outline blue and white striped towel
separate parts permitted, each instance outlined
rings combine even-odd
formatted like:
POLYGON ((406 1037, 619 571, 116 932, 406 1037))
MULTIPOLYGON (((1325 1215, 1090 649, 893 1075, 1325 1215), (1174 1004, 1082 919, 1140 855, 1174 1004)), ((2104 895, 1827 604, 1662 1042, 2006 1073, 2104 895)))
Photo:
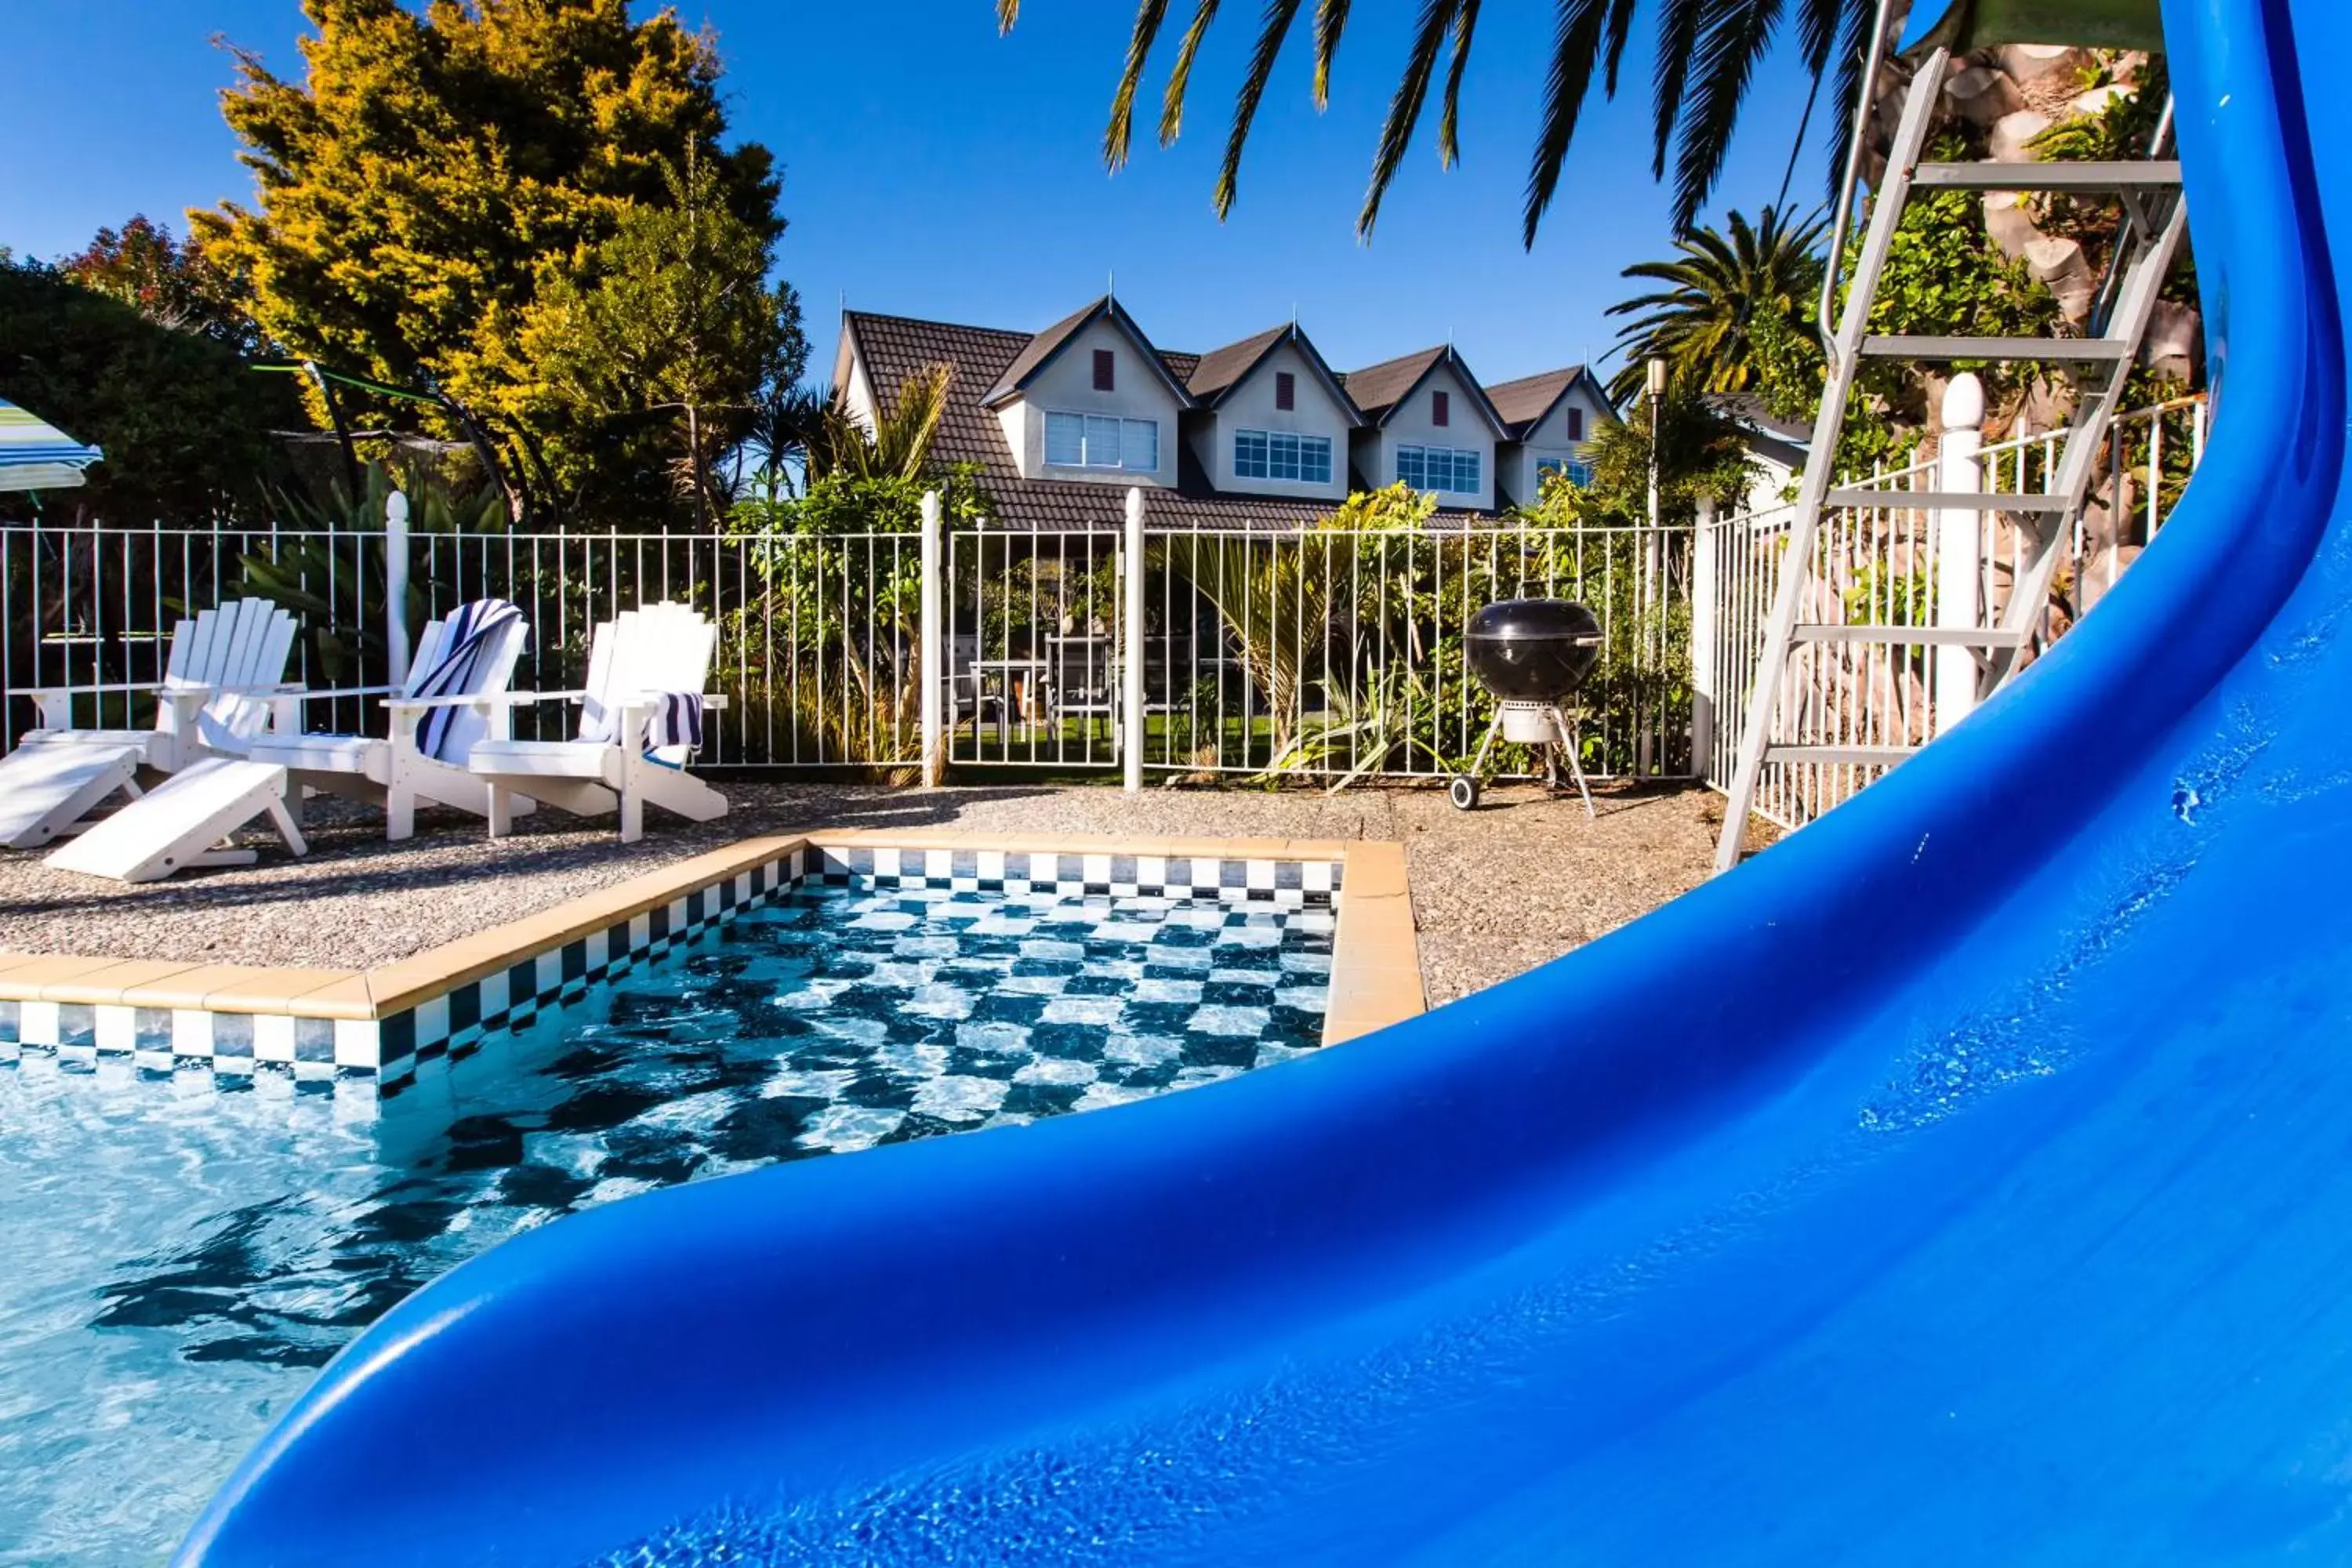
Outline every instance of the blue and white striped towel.
POLYGON ((644 751, 649 755, 669 747, 682 747, 689 756, 701 748, 704 731, 704 700, 699 692, 668 692, 650 694, 653 704, 645 733, 644 751))
MULTIPOLYGON (((463 605, 449 616, 434 667, 411 679, 406 695, 415 698, 437 698, 476 694, 484 662, 509 626, 520 619, 520 610, 511 603, 493 597, 463 605)), ((451 707, 428 710, 419 728, 418 748, 425 755, 461 764, 465 757, 444 755, 464 711, 451 707)))

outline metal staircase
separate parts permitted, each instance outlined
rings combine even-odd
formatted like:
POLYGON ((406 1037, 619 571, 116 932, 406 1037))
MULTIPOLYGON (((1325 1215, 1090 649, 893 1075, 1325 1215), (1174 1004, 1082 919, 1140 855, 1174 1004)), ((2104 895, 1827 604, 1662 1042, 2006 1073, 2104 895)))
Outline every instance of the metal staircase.
POLYGON ((1776 763, 1885 768, 1911 754, 1916 747, 1802 744, 1776 738, 1791 660, 1809 647, 1834 643, 1969 648, 1976 652, 1979 696, 1989 696, 2013 674, 2033 634, 2063 548, 2095 479, 2126 379, 2185 227, 2179 163, 2160 158, 2170 132, 2168 108, 2146 161, 2062 163, 1922 163, 1951 58, 1939 47, 1924 61, 1910 85, 1840 320, 1831 322, 1886 21, 1882 4, 1835 222, 1819 314, 1829 369, 1739 741, 1715 868, 1736 865, 1764 771, 1776 763), (1825 511, 1885 507, 1894 497, 1883 489, 1839 488, 1832 482, 1835 456, 1859 371, 1873 359, 1912 363, 2024 362, 2066 364, 2086 384, 2046 494, 1906 491, 1898 499, 1907 508, 1979 510, 2012 515, 2031 542, 1997 622, 1975 627, 1800 622, 1817 572, 1816 553, 1825 511), (2063 339, 1872 335, 1865 330, 1898 226, 1913 192, 1958 189, 2115 195, 2125 213, 2113 259, 2095 301, 2088 337, 2063 339))

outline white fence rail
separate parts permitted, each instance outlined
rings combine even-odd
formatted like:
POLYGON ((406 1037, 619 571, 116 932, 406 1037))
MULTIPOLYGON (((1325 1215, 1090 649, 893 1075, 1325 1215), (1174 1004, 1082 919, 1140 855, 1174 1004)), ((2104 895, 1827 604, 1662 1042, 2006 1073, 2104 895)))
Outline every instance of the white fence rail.
MULTIPOLYGON (((1300 534, 1146 531, 1139 560, 1117 526, 1049 533, 951 529, 927 558, 922 533, 433 533, 365 530, 54 528, 37 523, 0 527, 0 682, 8 744, 35 721, 31 689, 75 689, 79 723, 146 724, 151 703, 96 688, 159 679, 173 623, 222 599, 258 594, 294 610, 301 627, 291 677, 316 690, 384 685, 396 660, 387 612, 387 563, 403 563, 409 627, 468 599, 493 595, 520 605, 534 630, 515 683, 551 690, 578 686, 593 626, 639 601, 674 598, 699 608, 722 628, 713 684, 731 699, 709 728, 705 765, 758 769, 852 769, 911 781, 922 765, 925 563, 932 560, 940 629, 936 709, 947 762, 959 768, 1112 773, 1131 755, 1154 776, 1437 777, 1475 748, 1492 708, 1463 667, 1459 634, 1469 613, 1490 599, 1535 594, 1581 597, 1601 616, 1609 640, 1601 673, 1587 694, 1586 768, 1601 776, 1690 777, 1688 529, 1483 527, 1468 531, 1318 530, 1300 534), (1140 648, 1140 725, 1129 724, 1123 686, 1129 647, 1140 648), (1139 588, 1140 626, 1125 606, 1139 588)), ((381 730, 381 705, 353 698, 310 706, 308 723, 352 733, 381 730)), ((520 733, 571 721, 560 705, 519 713, 520 733)))
MULTIPOLYGON (((1939 459, 1844 479, 1843 485, 1887 492, 1885 505, 1826 514, 1818 531, 1811 595, 1798 616, 1802 624, 1987 627, 2000 623, 2032 542, 2015 516, 1927 509, 1906 500, 1919 491, 1979 490, 2020 494, 2049 494, 2067 433, 2063 428, 1989 444, 1971 460, 1963 438, 1939 459)), ((1974 649, 1928 644, 1812 642, 1795 649, 1775 720, 1775 742, 1861 751, 1921 746, 1974 704, 1978 658, 1974 649)), ((2160 527, 2203 452, 2208 413, 2203 397, 2179 399, 2118 417, 2091 505, 2075 520, 2047 602, 2039 607, 2021 660, 2028 662, 2086 613, 2160 527)), ((1706 602, 1696 613, 1701 628, 1699 696, 1708 781, 1722 788, 1736 767, 1745 709, 1785 556, 1793 505, 1702 520, 1696 542, 1706 602)), ((1772 762, 1760 777, 1755 811, 1786 830, 1804 825, 1880 777, 1891 763, 1772 762)))

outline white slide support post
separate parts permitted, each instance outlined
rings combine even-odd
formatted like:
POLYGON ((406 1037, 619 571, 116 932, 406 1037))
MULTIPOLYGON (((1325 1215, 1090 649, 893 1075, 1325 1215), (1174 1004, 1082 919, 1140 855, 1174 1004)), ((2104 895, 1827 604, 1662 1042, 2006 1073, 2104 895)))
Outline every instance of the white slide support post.
POLYGON ((1719 543, 1717 528, 1717 502, 1709 496, 1697 499, 1693 549, 1690 651, 1692 702, 1690 736, 1692 777, 1703 782, 1711 776, 1716 712, 1715 669, 1716 639, 1718 634, 1717 610, 1719 574, 1719 543))
POLYGON ((411 650, 404 614, 408 585, 409 503, 405 495, 396 490, 387 498, 385 522, 386 586, 385 609, 389 684, 396 688, 404 686, 408 679, 411 650))
POLYGON ((1121 622, 1124 789, 1131 795, 1142 789, 1144 749, 1144 616, 1145 612, 1144 498, 1140 487, 1129 487, 1126 499, 1124 542, 1124 585, 1121 622))
POLYGON ((944 683, 950 675, 946 667, 940 575, 941 559, 941 496, 936 489, 924 493, 921 505, 919 669, 922 685, 919 709, 921 779, 925 787, 937 787, 944 783, 946 757, 943 715, 944 683))
MULTIPOLYGON (((1975 631, 1982 626, 1981 589, 1988 514, 1975 508, 1946 508, 1936 510, 1936 625, 1940 628, 1975 631)), ((1947 494, 1975 494, 1982 492, 1982 424, 1985 405, 1982 384, 1973 373, 1960 373, 1946 386, 1942 400, 1937 489, 1947 494)), ((1977 650, 1967 645, 1948 645, 1935 649, 1934 733, 1940 736, 1966 718, 1977 704, 1980 670, 1977 650)))

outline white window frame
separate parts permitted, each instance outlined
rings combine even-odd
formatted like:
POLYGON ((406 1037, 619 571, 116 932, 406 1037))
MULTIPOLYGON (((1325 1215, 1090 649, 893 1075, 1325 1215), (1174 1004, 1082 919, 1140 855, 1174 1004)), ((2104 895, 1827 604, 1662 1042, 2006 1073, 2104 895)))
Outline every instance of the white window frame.
POLYGON ((1578 489, 1590 489, 1594 482, 1595 469, 1589 460, 1580 458, 1539 458, 1537 464, 1538 485, 1547 475, 1560 475, 1578 489))
POLYGON ((1159 421, 1048 409, 1045 413, 1045 463, 1047 467, 1156 474, 1160 468, 1159 421), (1074 449, 1069 443, 1074 436, 1077 442, 1074 449))
POLYGON ((1463 448, 1421 444, 1401 444, 1396 450, 1396 475, 1398 481, 1431 493, 1475 496, 1483 490, 1483 455, 1477 448, 1463 448), (1432 470, 1443 468, 1442 475, 1432 470))
POLYGON ((1328 437, 1297 433, 1244 428, 1234 431, 1233 454, 1234 472, 1236 479, 1322 485, 1330 483, 1333 472, 1333 441, 1328 437))

